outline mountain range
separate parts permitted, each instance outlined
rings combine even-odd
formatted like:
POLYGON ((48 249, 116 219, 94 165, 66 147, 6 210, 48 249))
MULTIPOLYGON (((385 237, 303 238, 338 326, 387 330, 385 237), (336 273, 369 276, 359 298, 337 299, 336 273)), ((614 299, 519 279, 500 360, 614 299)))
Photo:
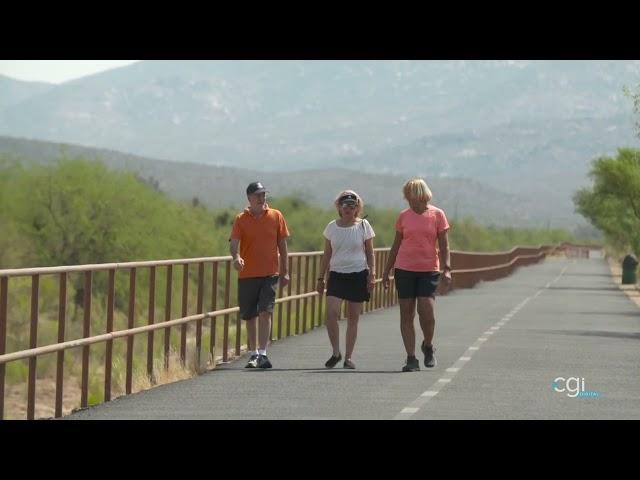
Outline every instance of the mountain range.
POLYGON ((525 210, 527 221, 576 224, 582 222, 573 212, 571 194, 586 183, 591 160, 600 155, 614 154, 618 147, 637 146, 631 100, 623 95, 623 86, 633 87, 640 82, 640 61, 467 61, 348 61, 326 60, 282 61, 169 61, 151 60, 138 63, 53 86, 47 84, 13 85, 7 95, 6 78, 0 78, 0 131, 2 135, 113 150, 140 157, 266 172, 293 179, 285 184, 293 186, 296 173, 316 179, 351 169, 359 176, 385 174, 403 179, 420 174, 431 183, 447 180, 458 182, 457 197, 481 188, 498 203, 505 200, 518 219, 525 210))

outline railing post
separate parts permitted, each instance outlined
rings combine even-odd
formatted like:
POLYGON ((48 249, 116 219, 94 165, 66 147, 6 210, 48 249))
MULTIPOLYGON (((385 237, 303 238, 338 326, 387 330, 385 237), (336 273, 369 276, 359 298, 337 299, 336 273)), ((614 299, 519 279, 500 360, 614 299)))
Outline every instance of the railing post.
MULTIPOLYGON (((291 296, 292 291, 293 275, 293 257, 289 256, 288 258, 290 277, 291 279, 287 287, 287 296, 291 296)), ((291 336, 291 313, 292 307, 291 302, 289 299, 287 302, 287 327, 286 331, 287 335, 285 336, 291 336)))
MULTIPOLYGON (((135 312, 136 278, 136 268, 132 267, 130 270, 129 303, 128 320, 128 328, 131 329, 135 327, 135 312)), ((127 354, 126 377, 126 394, 130 394, 132 390, 133 359, 134 337, 132 334, 127 337, 127 354)))
MULTIPOLYGON (((217 308, 218 284, 218 262, 214 261, 212 267, 212 292, 211 311, 215 311, 217 308)), ((216 365, 215 353, 216 337, 217 317, 210 318, 210 342, 209 349, 212 361, 212 366, 216 365)))
MULTIPOLYGON (((109 269, 108 274, 108 287, 107 310, 107 316, 106 333, 110 333, 113 331, 114 313, 115 280, 115 269, 109 269)), ((108 340, 106 343, 105 356, 105 372, 104 395, 104 401, 111 401, 112 365, 113 340, 108 340)))
MULTIPOLYGON (((38 318, 39 292, 39 280, 40 276, 36 274, 32 276, 31 305, 30 341, 29 344, 31 349, 36 348, 37 346, 38 318)), ((35 387, 36 379, 37 357, 32 357, 29 359, 28 390, 27 419, 30 420, 34 419, 35 409, 35 387)))
MULTIPOLYGON (((296 295, 300 294, 301 284, 301 273, 302 257, 298 255, 297 260, 296 291, 296 295)), ((296 305, 295 316, 296 314, 295 323, 295 333, 296 335, 300 333, 300 299, 296 299, 296 305)))
MULTIPOLYGON (((172 299, 172 265, 168 265, 167 268, 166 287, 165 302, 165 321, 169 321, 171 319, 172 299)), ((169 370, 170 352, 170 343, 171 327, 167 327, 164 331, 164 366, 165 370, 169 370)))
MULTIPOLYGON (((156 270, 155 266, 151 266, 149 271, 150 275, 149 280, 149 292, 148 315, 148 324, 152 326, 155 322, 155 278, 156 270)), ((154 331, 150 331, 148 334, 147 351, 147 374, 152 384, 155 380, 153 372, 154 340, 154 331)))
MULTIPOLYGON (((283 303, 279 303, 277 304, 278 314, 278 319, 277 328, 278 332, 277 334, 277 338, 280 339, 282 338, 282 312, 284 305, 283 303)), ((282 298, 283 292, 283 285, 279 282, 278 293, 278 297, 276 298, 282 298)))
MULTIPOLYGON (((7 328, 8 316, 7 318, 8 302, 8 277, 0 277, 0 355, 5 354, 6 344, 7 328)), ((4 400, 6 364, 0 364, 0 420, 4 420, 4 400)))
MULTIPOLYGON (((83 338, 88 338, 90 334, 91 306, 92 276, 92 271, 86 271, 84 277, 84 283, 83 322, 83 338)), ((90 345, 83 346, 82 357, 82 369, 81 392, 81 407, 85 409, 88 405, 88 390, 89 368, 89 363, 90 345)))
MULTIPOLYGON (((319 296, 319 325, 321 326, 325 324, 325 321, 323 313, 324 313, 323 308, 326 300, 325 299, 325 292, 323 291, 322 295, 319 296)), ((320 266, 322 263, 322 261, 324 254, 320 254, 319 258, 320 266)), ((323 275, 327 272, 323 272, 319 271, 317 276, 322 275, 323 275)), ((325 287, 328 280, 327 276, 326 278, 325 276, 325 287)))
MULTIPOLYGON (((196 313, 199 314, 203 313, 204 278, 204 264, 202 261, 199 265, 198 278, 197 302, 196 313)), ((202 320, 198 320, 196 323, 196 368, 198 372, 200 371, 201 361, 202 326, 202 320)))
MULTIPOLYGON (((184 264, 183 268, 182 303, 182 308, 181 312, 183 318, 187 316, 188 294, 188 282, 189 284, 188 274, 189 264, 184 264)), ((186 345, 187 325, 182 323, 181 328, 181 336, 180 357, 183 368, 186 366, 186 345)))
MULTIPOLYGON (((225 265, 225 288, 224 307, 225 309, 229 308, 230 302, 230 274, 231 262, 226 260, 225 265)), ((228 344, 229 322, 229 314, 224 314, 223 337, 223 362, 227 362, 228 358, 228 344)))
MULTIPOLYGON (((316 297, 314 296, 311 300, 311 329, 315 329, 317 325, 316 312, 316 297)), ((315 289, 316 284, 317 280, 316 272, 317 262, 317 255, 313 255, 312 267, 311 284, 311 290, 315 289)))
MULTIPOLYGON (((64 272, 59 275, 59 294, 58 317, 58 334, 57 339, 58 343, 63 343, 65 339, 66 302, 66 290, 67 274, 64 272)), ((55 411, 54 415, 57 419, 62 416, 63 404, 64 366, 64 362, 65 352, 61 351, 57 353, 56 386, 55 411)))
MULTIPOLYGON (((305 256, 304 279, 304 293, 308 293, 309 267, 309 260, 310 260, 309 256, 305 256)), ((302 317, 303 333, 306 333, 307 329, 307 310, 308 300, 306 296, 303 301, 303 313, 302 317)))

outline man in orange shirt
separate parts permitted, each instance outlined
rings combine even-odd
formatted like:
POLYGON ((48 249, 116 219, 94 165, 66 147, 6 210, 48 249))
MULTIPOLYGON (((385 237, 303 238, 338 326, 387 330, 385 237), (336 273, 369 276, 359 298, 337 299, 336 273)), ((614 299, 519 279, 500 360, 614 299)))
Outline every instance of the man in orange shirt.
POLYGON ((245 368, 273 368, 267 356, 266 351, 271 329, 271 318, 275 304, 276 286, 278 279, 283 287, 289 283, 287 239, 289 232, 284 218, 281 212, 268 206, 266 202, 266 190, 260 182, 252 182, 246 189, 249 206, 235 218, 230 238, 230 251, 233 258, 233 266, 238 272, 238 301, 241 318, 246 321, 247 328, 248 346, 251 356, 245 368), (256 349, 256 319, 259 319, 258 337, 259 349, 256 349), (278 251, 280 256, 278 265, 278 251))

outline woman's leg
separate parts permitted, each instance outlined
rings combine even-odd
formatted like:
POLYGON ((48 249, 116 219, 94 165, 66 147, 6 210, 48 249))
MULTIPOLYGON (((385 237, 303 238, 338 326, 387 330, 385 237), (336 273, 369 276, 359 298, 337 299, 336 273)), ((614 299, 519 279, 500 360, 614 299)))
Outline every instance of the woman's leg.
POLYGON ((435 299, 432 297, 417 297, 417 310, 422 331, 424 335, 424 342, 426 346, 431 346, 433 341, 435 326, 435 317, 434 313, 435 299))
POLYGON ((326 296, 326 327, 330 342, 333 349, 333 355, 337 357, 340 353, 339 338, 339 330, 338 321, 342 299, 331 296, 326 296))
POLYGON ((410 298, 408 299, 399 299, 400 313, 400 325, 401 333, 406 352, 408 357, 415 357, 415 335, 414 322, 416 307, 416 298, 410 298))
POLYGON ((361 302, 348 302, 348 322, 346 336, 346 354, 345 359, 351 359, 357 337, 357 333, 359 317, 362 306, 361 302))

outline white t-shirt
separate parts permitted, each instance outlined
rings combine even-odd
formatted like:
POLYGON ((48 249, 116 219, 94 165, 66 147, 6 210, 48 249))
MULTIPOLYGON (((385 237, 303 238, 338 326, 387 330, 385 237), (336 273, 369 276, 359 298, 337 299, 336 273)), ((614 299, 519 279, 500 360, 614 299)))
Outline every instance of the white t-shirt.
POLYGON ((324 237, 331 242, 332 254, 329 267, 331 271, 342 273, 350 273, 359 272, 368 268, 364 246, 364 241, 376 236, 369 222, 365 220, 360 221, 349 227, 342 227, 338 226, 335 220, 328 224, 323 233, 324 237))

